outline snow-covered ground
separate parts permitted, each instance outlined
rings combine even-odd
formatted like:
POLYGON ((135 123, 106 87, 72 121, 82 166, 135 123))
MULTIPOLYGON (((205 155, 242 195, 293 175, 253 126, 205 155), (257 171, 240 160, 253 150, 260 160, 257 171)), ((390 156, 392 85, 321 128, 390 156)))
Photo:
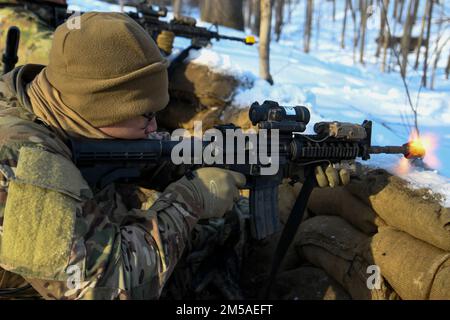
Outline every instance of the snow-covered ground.
MULTIPOLYGON (((234 104, 244 107, 256 101, 262 102, 268 99, 277 101, 281 104, 290 105, 305 104, 311 109, 312 121, 334 120, 361 123, 366 119, 374 121, 374 130, 373 143, 377 145, 400 145, 408 141, 413 121, 412 115, 403 84, 399 73, 382 73, 374 55, 376 44, 374 40, 378 35, 379 9, 369 18, 366 44, 366 65, 354 64, 350 36, 346 43, 347 49, 342 50, 339 46, 343 15, 343 1, 337 1, 337 13, 335 23, 331 17, 331 3, 324 0, 316 2, 316 14, 320 9, 320 33, 313 34, 311 44, 311 54, 305 54, 302 50, 303 21, 304 7, 303 2, 293 11, 291 23, 286 25, 279 43, 271 42, 271 72, 275 82, 274 87, 259 79, 258 46, 252 47, 229 41, 214 42, 213 47, 191 53, 190 59, 197 63, 206 64, 220 72, 229 73, 245 78, 255 84, 251 89, 242 89, 234 99, 234 104)), ((449 41, 443 52, 436 77, 434 91, 420 87, 421 73, 408 66, 407 81, 414 105, 418 105, 418 120, 421 133, 436 141, 437 145, 435 157, 428 157, 424 159, 434 170, 414 169, 407 173, 399 173, 398 168, 401 156, 374 155, 368 164, 385 168, 411 182, 411 186, 416 188, 427 187, 444 196, 443 204, 450 207, 450 80, 445 80, 443 68, 446 63, 450 45, 449 41)), ((112 10, 117 11, 119 7, 98 1, 76 0, 69 0, 74 9, 108 11, 112 10)), ((227 35, 246 36, 241 32, 226 28, 220 28, 220 32, 227 35)), ((189 45, 189 40, 177 38, 175 45, 180 50, 189 45)), ((448 23, 442 27, 443 33, 441 44, 450 36, 448 23)), ((389 18, 391 30, 395 29, 398 35, 401 29, 389 18)), ((442 16, 450 17, 450 7, 448 3, 442 16)), ((198 17, 198 11, 190 9, 189 14, 198 17)), ((352 33, 352 23, 349 17, 348 32, 352 33)), ((433 30, 432 39, 438 34, 437 30, 433 30)), ((438 17, 442 14, 436 10, 434 15, 438 17)), ((412 54, 410 65, 414 63, 412 54)), ((209 26, 206 22, 199 24, 209 26)), ((313 22, 317 26, 318 19, 313 22)))

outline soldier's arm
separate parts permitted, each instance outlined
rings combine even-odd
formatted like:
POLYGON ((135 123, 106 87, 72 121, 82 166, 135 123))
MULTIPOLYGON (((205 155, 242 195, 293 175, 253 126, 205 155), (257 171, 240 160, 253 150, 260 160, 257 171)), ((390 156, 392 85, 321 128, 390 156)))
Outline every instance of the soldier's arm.
POLYGON ((2 172, 0 213, 2 249, 0 255, 0 265, 6 269, 19 274, 26 278, 44 298, 69 299, 140 299, 157 298, 182 253, 193 227, 198 219, 194 213, 201 212, 200 201, 195 193, 181 185, 164 193, 148 211, 133 210, 122 224, 113 223, 109 211, 117 194, 111 193, 101 201, 96 200, 75 166, 65 157, 48 151, 40 145, 27 143, 20 150, 19 154, 14 154, 14 139, 9 139, 11 148, 2 144, 1 154, 2 172))
POLYGON ((128 218, 123 225, 112 224, 109 216, 102 211, 101 207, 114 199, 106 199, 101 203, 91 200, 84 204, 82 214, 83 218, 79 223, 88 231, 86 235, 78 240, 82 245, 80 250, 74 249, 70 257, 73 268, 69 267, 70 275, 66 281, 49 281, 26 278, 40 294, 49 299, 153 299, 158 298, 165 284, 182 253, 189 238, 190 233, 198 218, 190 212, 197 210, 196 206, 198 202, 188 189, 163 193, 150 209, 146 211, 136 209, 126 213, 128 218), (77 272, 84 272, 78 268, 79 260, 85 260, 84 278, 77 272))

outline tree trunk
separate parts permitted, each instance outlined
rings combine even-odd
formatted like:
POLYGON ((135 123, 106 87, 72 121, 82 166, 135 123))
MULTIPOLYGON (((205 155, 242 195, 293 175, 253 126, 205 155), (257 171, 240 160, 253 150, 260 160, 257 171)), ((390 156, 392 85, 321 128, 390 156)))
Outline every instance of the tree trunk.
POLYGON ((332 16, 333 22, 335 22, 336 10, 336 1, 334 0, 332 0, 332 16))
POLYGON ((438 23, 437 39, 436 42, 435 57, 433 65, 432 73, 431 78, 431 83, 430 87, 433 91, 434 88, 435 78, 437 66, 441 55, 442 50, 445 46, 449 39, 445 40, 443 44, 439 47, 440 41, 441 43, 442 34, 441 32, 444 19, 444 9, 442 9, 441 12, 441 16, 438 23))
POLYGON ((262 0, 252 0, 253 4, 254 19, 252 27, 252 32, 255 34, 259 34, 260 32, 260 28, 261 12, 260 8, 261 6, 260 1, 262 0))
POLYGON ((182 0, 173 0, 173 9, 174 17, 177 18, 181 16, 182 14, 182 0))
POLYGON ((240 30, 244 30, 243 2, 243 0, 201 0, 201 19, 208 22, 217 24, 236 29, 240 30))
POLYGON ((246 0, 247 2, 247 7, 246 24, 247 28, 252 28, 252 24, 253 10, 253 1, 251 0, 246 0))
MULTIPOLYGON (((414 7, 413 11, 414 9, 414 14, 413 12, 414 17, 417 17, 417 14, 420 0, 417 0, 415 3, 414 7)), ((414 26, 416 22, 416 19, 414 19, 413 24, 414 26)))
POLYGON ((275 3, 275 11, 276 15, 275 20, 275 27, 276 41, 278 42, 280 38, 284 21, 284 12, 285 0, 276 0, 275 3))
POLYGON ((418 69, 420 54, 423 40, 423 36, 425 29, 427 19, 427 14, 429 9, 428 6, 430 5, 430 1, 432 0, 427 0, 426 2, 425 11, 423 15, 422 20, 421 29, 418 41, 415 64, 414 65, 414 69, 416 70, 418 69))
POLYGON ((395 19, 397 18, 398 10, 398 6, 399 0, 395 0, 394 4, 393 17, 395 19))
POLYGON ((447 65, 445 70, 446 80, 450 79, 449 78, 450 68, 450 54, 449 52, 447 65))
POLYGON ((271 27, 272 9, 272 5, 271 0, 261 0, 261 15, 260 38, 260 45, 259 49, 260 61, 260 77, 269 82, 272 86, 273 82, 272 77, 270 73, 270 45, 271 27))
POLYGON ((433 0, 429 0, 429 3, 427 15, 428 22, 427 23, 427 35, 426 37, 428 40, 425 47, 425 53, 423 71, 422 80, 422 84, 425 88, 426 87, 427 83, 427 67, 428 63, 429 45, 431 41, 428 39, 430 39, 431 25, 433 6, 433 0))
POLYGON ((382 8, 380 16, 380 25, 379 40, 377 44, 377 48, 375 56, 378 58, 380 54, 381 48, 384 45, 386 33, 386 23, 387 15, 384 14, 384 7, 386 10, 386 12, 388 12, 389 6, 389 0, 381 0, 383 1, 382 8))
POLYGON ((292 17, 292 0, 287 0, 288 10, 288 23, 291 23, 292 17))
POLYGON ((404 4, 406 0, 400 0, 400 7, 397 18, 397 20, 400 24, 402 22, 402 18, 403 14, 404 4))
POLYGON ((353 31, 354 35, 353 36, 353 61, 356 62, 356 54, 360 33, 359 35, 360 30, 358 27, 356 15, 356 8, 353 7, 352 0, 350 0, 349 3, 352 17, 353 25, 353 31))
POLYGON ((364 64, 364 58, 365 42, 365 38, 367 22, 367 0, 360 0, 361 23, 361 33, 360 54, 360 58, 359 60, 361 64, 364 64))
POLYGON ((316 14, 316 20, 315 18, 316 25, 314 30, 314 26, 313 29, 314 31, 315 29, 315 49, 318 50, 319 48, 320 30, 321 15, 322 7, 322 2, 319 1, 319 3, 316 2, 316 8, 317 9, 313 10, 313 17, 315 12, 316 14))
POLYGON ((314 3, 313 5, 313 0, 307 0, 306 3, 306 17, 305 21, 304 38, 304 51, 305 53, 309 53, 310 49, 310 44, 312 28, 313 13, 313 9, 314 3))
POLYGON ((405 78, 407 68, 409 51, 411 39, 411 35, 413 24, 414 19, 415 21, 414 10, 416 0, 410 0, 403 32, 403 35, 401 41, 401 55, 402 53, 401 70, 402 74, 405 78))
MULTIPOLYGON (((389 45, 389 40, 391 36, 389 29, 385 28, 384 27, 383 40, 383 57, 381 69, 382 72, 385 72, 386 64, 387 53, 387 49, 389 45)), ((386 23, 387 19, 388 12, 389 6, 389 0, 383 0, 384 2, 384 6, 382 10, 382 15, 384 16, 384 20, 386 23)))
POLYGON ((347 16, 347 12, 349 8, 349 1, 352 1, 350 0, 346 0, 345 6, 344 13, 343 25, 341 35, 341 48, 344 49, 345 47, 345 38, 346 28, 347 16))

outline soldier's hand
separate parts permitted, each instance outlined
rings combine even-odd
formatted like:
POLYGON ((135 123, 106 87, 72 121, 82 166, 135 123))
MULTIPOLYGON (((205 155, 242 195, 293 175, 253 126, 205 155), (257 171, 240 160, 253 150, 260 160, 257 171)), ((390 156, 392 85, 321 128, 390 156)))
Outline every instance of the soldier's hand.
POLYGON ((217 218, 222 217, 224 214, 232 209, 234 202, 240 198, 239 189, 244 187, 246 183, 246 179, 245 176, 239 173, 227 170, 216 168, 202 168, 193 172, 192 177, 184 177, 176 183, 180 183, 185 185, 189 189, 196 193, 201 200, 204 209, 202 213, 200 213, 200 219, 217 218))
POLYGON ((338 169, 330 165, 327 166, 317 166, 315 169, 315 174, 318 186, 322 188, 328 187, 332 187, 332 188, 336 187, 340 185, 347 185, 350 181, 350 171, 344 168, 338 169))
POLYGON ((163 30, 157 37, 156 42, 159 48, 168 56, 172 54, 174 39, 175 41, 175 35, 173 32, 163 30))

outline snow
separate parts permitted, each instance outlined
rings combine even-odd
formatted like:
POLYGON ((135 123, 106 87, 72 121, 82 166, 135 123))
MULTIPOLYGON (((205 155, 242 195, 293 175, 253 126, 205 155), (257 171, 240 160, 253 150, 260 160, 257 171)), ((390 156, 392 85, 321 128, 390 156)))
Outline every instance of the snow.
MULTIPOLYGON (((302 45, 304 2, 300 2, 292 13, 292 21, 284 26, 284 30, 279 43, 273 41, 271 45, 271 72, 276 85, 272 86, 258 78, 259 71, 258 46, 248 46, 230 41, 213 41, 213 47, 191 52, 189 59, 197 63, 207 65, 216 71, 235 76, 252 85, 241 88, 234 98, 233 104, 242 107, 250 106, 254 101, 274 100, 286 105, 307 105, 312 113, 311 122, 337 120, 347 122, 362 123, 364 119, 373 120, 373 145, 401 145, 408 141, 411 131, 411 125, 414 121, 402 81, 399 72, 381 73, 378 59, 374 55, 376 47, 375 39, 378 35, 380 9, 375 7, 374 14, 369 18, 366 43, 365 65, 354 64, 351 35, 346 38, 346 49, 340 49, 340 34, 342 25, 344 1, 337 1, 337 14, 335 23, 331 17, 331 2, 323 1, 316 1, 316 13, 320 11, 320 19, 313 18, 315 27, 320 23, 320 33, 313 33, 310 54, 303 53, 302 45)), ((375 167, 381 167, 400 176, 409 182, 412 188, 430 188, 433 192, 443 195, 442 204, 450 208, 450 131, 450 80, 445 80, 444 71, 450 46, 449 40, 443 51, 437 70, 434 91, 420 86, 421 72, 413 69, 415 55, 411 55, 407 71, 407 81, 413 105, 418 107, 418 121, 421 133, 432 134, 438 137, 437 157, 441 165, 434 165, 432 170, 415 169, 407 174, 399 174, 396 169, 401 156, 389 155, 374 155, 368 164, 375 167)), ((74 0, 68 2, 86 10, 118 11, 117 7, 98 1, 74 0)), ((444 11, 440 12, 440 6, 435 6, 434 18, 450 15, 450 6, 447 2, 444 11)), ((190 44, 188 39, 177 38, 174 45, 178 50, 175 54, 190 44)), ((222 27, 218 30, 223 34, 244 37, 245 33, 222 27)), ((446 24, 441 29, 443 35, 440 44, 450 37, 450 28, 446 24)), ((390 18, 390 29, 401 36, 401 28, 390 18)), ((352 34, 353 28, 351 17, 348 17, 347 32, 352 34)), ((438 32, 436 25, 432 31, 431 42, 436 39, 438 32)), ((189 15, 199 17, 198 11, 190 9, 189 15)), ((199 25, 209 27, 209 23, 199 22, 199 25)), ((424 12, 422 1, 419 13, 424 12)), ((418 34, 420 27, 416 26, 414 30, 418 34)), ((422 61, 418 67, 421 71, 422 61)))

